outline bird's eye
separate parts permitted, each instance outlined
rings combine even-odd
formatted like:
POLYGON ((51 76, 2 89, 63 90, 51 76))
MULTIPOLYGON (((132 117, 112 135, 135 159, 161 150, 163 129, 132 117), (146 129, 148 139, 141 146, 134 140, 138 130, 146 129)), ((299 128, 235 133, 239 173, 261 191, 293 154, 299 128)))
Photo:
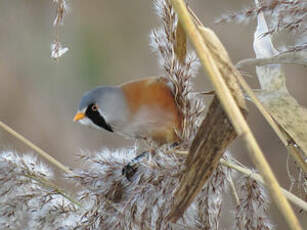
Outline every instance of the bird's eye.
POLYGON ((93 110, 91 111, 97 111, 98 109, 99 108, 95 105, 92 105, 91 109, 93 110))

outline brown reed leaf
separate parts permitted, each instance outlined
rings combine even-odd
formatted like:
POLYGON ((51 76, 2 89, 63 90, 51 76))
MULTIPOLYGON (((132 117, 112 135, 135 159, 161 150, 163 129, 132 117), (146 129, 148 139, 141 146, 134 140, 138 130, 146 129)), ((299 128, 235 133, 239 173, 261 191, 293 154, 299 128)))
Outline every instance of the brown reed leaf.
POLYGON ((180 187, 177 190, 175 196, 175 205, 169 215, 169 220, 174 222, 178 220, 193 201, 213 173, 217 167, 220 159, 227 148, 237 136, 233 127, 216 95, 214 97, 206 117, 202 123, 194 139, 187 158, 185 162, 185 169, 180 187))

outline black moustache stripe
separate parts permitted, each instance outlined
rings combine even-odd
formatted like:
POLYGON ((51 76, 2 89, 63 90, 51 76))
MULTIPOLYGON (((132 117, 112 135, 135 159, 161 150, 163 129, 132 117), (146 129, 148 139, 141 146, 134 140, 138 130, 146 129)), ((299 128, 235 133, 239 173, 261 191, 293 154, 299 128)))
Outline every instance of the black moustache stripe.
POLYGON ((92 104, 90 105, 89 105, 85 113, 86 117, 88 117, 92 122, 98 126, 103 128, 110 132, 113 132, 113 129, 111 127, 100 114, 98 111, 93 111, 92 108, 93 104, 92 104))

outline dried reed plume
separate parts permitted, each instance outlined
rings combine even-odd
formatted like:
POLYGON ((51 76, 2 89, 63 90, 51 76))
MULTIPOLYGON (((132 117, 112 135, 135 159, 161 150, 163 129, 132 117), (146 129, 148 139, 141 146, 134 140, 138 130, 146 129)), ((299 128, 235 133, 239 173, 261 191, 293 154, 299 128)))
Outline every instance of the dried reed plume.
MULTIPOLYGON (((222 206, 223 198, 225 194, 223 193, 228 190, 229 178, 231 177, 232 171, 228 168, 222 167, 224 166, 219 165, 215 171, 207 185, 203 188, 200 194, 196 200, 197 210, 198 217, 199 229, 218 230, 220 225, 220 219, 222 211, 222 206)), ((229 153, 226 152, 224 155, 224 159, 228 159, 229 153)))
POLYGON ((233 22, 242 23, 247 22, 251 19, 255 19, 260 12, 264 12, 266 15, 271 17, 272 24, 269 26, 271 27, 268 33, 278 32, 284 30, 300 32, 306 32, 307 28, 304 22, 304 18, 306 17, 307 5, 306 1, 300 0, 289 1, 277 0, 270 0, 266 1, 264 0, 260 2, 259 6, 250 7, 241 11, 237 13, 226 14, 217 19, 216 23, 229 22, 233 22))
POLYGON ((293 0, 289 1, 277 0, 261 0, 259 5, 247 8, 235 13, 225 14, 220 17, 215 21, 218 23, 230 22, 243 23, 247 23, 251 20, 256 18, 259 12, 263 12, 267 18, 269 22, 269 29, 263 36, 283 31, 288 31, 296 34, 297 43, 292 49, 297 46, 297 49, 306 49, 306 45, 307 45, 305 36, 307 31, 306 21, 307 13, 307 5, 306 1, 302 0, 293 0))
POLYGON ((56 5, 56 16, 54 20, 53 25, 55 28, 56 37, 54 41, 51 45, 51 58, 58 60, 56 59, 58 59, 69 50, 67 47, 62 47, 62 45, 60 41, 60 27, 63 25, 64 17, 67 13, 69 9, 67 4, 66 0, 53 0, 56 5))
POLYGON ((72 221, 68 216, 73 216, 76 211, 76 205, 66 198, 66 194, 51 183, 50 181, 53 177, 53 172, 44 164, 32 155, 28 155, 20 156, 12 152, 2 152, 0 155, 0 193, 1 197, 0 202, 0 224, 2 229, 59 229, 59 226, 73 226, 71 225, 77 221, 72 221))
POLYGON ((186 144, 190 144, 197 131, 203 116, 201 113, 204 108, 204 104, 196 94, 193 94, 192 79, 197 72, 199 65, 198 59, 194 51, 189 52, 188 54, 184 53, 182 58, 176 54, 176 47, 178 39, 178 35, 177 31, 178 25, 178 19, 173 8, 168 0, 158 0, 154 1, 155 11, 160 18, 162 23, 162 27, 153 30, 150 36, 151 42, 151 46, 154 52, 158 54, 160 66, 166 72, 166 76, 170 79, 174 86, 177 103, 182 112, 184 117, 182 138, 186 144))
POLYGON ((195 201, 184 215, 176 224, 168 222, 166 216, 173 204, 173 193, 178 185, 183 167, 184 157, 173 154, 165 155, 165 149, 158 150, 153 158, 143 162, 139 167, 133 182, 128 182, 121 174, 121 169, 129 160, 134 153, 134 149, 124 149, 112 151, 106 149, 92 156, 83 155, 82 159, 88 161, 87 170, 77 170, 70 178, 78 184, 82 189, 80 195, 80 199, 85 201, 87 211, 84 214, 81 227, 87 229, 93 229, 97 228, 108 229, 201 229, 205 226, 209 229, 219 223, 218 219, 220 215, 222 198, 223 191, 226 183, 226 167, 220 167, 214 175, 206 188, 204 188, 195 201), (206 216, 209 211, 210 215, 206 216))
POLYGON ((243 229, 250 230, 257 229, 270 230, 274 228, 267 217, 268 207, 268 203, 266 194, 263 189, 256 180, 252 179, 248 176, 243 176, 240 178, 239 185, 238 194, 240 198, 239 202, 240 202, 236 209, 236 218, 235 225, 234 229, 243 229))

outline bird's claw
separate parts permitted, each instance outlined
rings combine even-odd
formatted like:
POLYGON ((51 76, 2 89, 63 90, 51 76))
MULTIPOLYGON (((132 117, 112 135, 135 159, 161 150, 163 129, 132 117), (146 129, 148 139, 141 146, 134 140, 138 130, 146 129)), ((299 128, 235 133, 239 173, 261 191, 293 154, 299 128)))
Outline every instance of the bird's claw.
POLYGON ((122 168, 122 175, 123 175, 128 179, 126 180, 131 181, 131 179, 137 171, 137 164, 133 164, 129 163, 127 165, 122 168))
POLYGON ((123 175, 129 180, 127 181, 131 181, 131 179, 134 175, 136 172, 138 168, 138 166, 140 162, 141 161, 151 153, 147 151, 145 151, 131 160, 127 165, 123 167, 122 171, 122 175, 123 175))

